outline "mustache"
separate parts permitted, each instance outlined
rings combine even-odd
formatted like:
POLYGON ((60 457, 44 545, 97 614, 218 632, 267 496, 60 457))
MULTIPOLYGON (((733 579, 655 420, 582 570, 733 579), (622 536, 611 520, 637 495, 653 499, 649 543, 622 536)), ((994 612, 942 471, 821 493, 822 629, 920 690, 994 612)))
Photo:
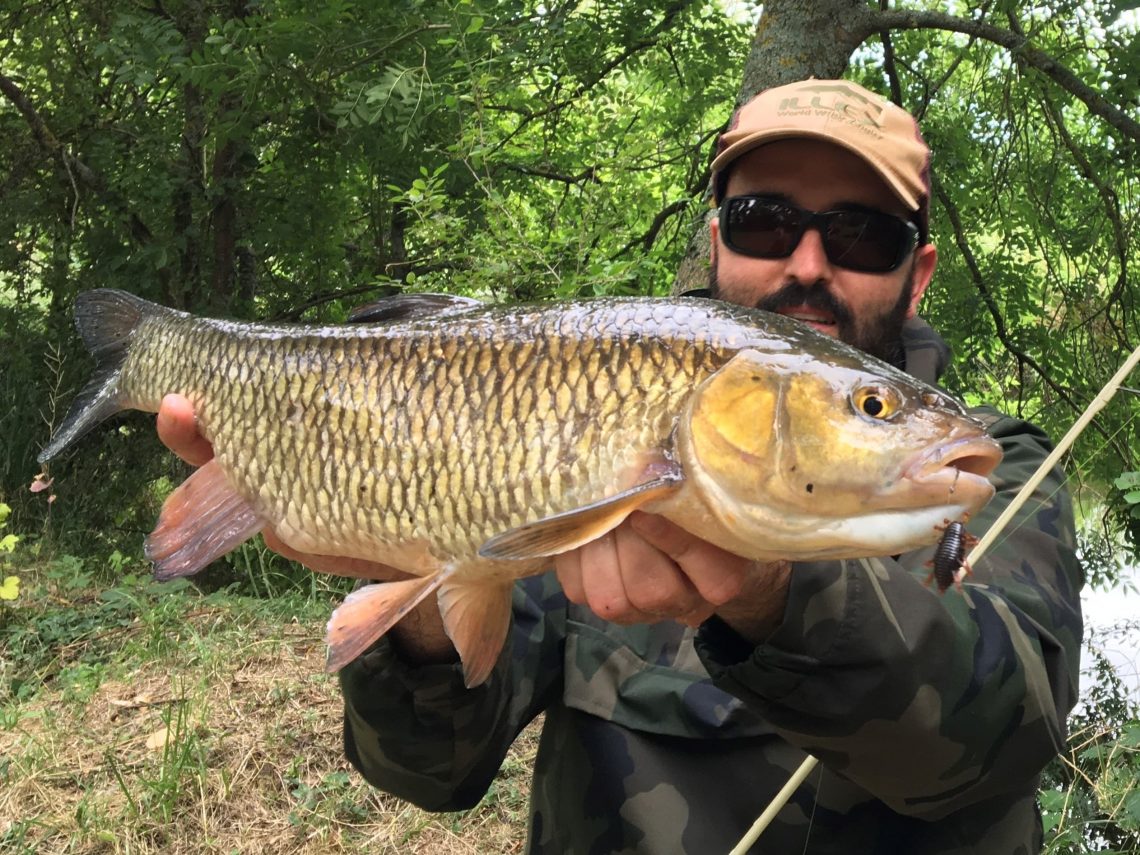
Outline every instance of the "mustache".
POLYGON ((771 312, 776 312, 784 308, 804 306, 826 312, 832 315, 841 327, 851 324, 853 317, 851 311, 823 285, 805 286, 797 282, 790 282, 778 291, 763 298, 756 304, 756 308, 771 312))

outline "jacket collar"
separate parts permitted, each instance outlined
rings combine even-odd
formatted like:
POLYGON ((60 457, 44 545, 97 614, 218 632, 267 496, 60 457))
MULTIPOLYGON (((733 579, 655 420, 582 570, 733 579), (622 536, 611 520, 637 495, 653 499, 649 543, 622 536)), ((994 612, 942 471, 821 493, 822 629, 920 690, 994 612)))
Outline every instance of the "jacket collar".
POLYGON ((949 363, 951 351, 944 339, 919 317, 906 319, 902 331, 902 340, 904 352, 904 370, 916 378, 932 385, 936 384, 949 363))

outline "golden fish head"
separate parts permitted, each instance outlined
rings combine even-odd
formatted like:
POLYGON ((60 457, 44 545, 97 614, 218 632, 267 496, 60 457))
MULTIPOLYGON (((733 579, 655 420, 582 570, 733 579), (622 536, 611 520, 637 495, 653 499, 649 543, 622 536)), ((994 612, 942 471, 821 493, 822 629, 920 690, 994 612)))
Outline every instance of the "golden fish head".
POLYGON ((945 394, 869 357, 822 361, 810 354, 743 350, 695 390, 677 427, 677 453, 687 475, 708 510, 709 540, 748 557, 801 559, 890 555, 938 540, 943 524, 979 510, 995 493, 988 476, 1001 460, 1001 449, 980 424, 945 394))

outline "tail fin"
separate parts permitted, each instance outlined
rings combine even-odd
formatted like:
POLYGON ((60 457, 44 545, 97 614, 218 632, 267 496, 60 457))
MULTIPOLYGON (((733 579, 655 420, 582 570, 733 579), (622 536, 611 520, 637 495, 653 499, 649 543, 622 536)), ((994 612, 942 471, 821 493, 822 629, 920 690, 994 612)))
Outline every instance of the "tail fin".
POLYGON ((102 421, 127 407, 122 401, 119 389, 119 380, 123 363, 126 357, 132 333, 144 318, 168 310, 126 292, 110 289, 101 289, 80 293, 76 299, 75 312, 76 326, 87 348, 97 360, 96 373, 73 402, 61 425, 36 460, 42 464, 53 458, 102 421))

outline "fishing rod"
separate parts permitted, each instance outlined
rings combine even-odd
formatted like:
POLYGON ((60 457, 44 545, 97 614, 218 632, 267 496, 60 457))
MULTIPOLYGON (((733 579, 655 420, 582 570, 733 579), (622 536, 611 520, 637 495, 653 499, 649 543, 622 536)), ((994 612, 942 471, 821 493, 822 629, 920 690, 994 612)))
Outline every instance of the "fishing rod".
MULTIPOLYGON (((1121 387, 1124 380, 1140 361, 1140 347, 1137 347, 1095 397, 1002 513, 965 558, 965 564, 969 566, 977 562, 994 542, 1001 532, 1045 477, 1089 424, 1094 416, 1102 410, 1121 387)), ((801 765, 728 855, 744 855, 820 761, 814 755, 808 755, 801 765)))

